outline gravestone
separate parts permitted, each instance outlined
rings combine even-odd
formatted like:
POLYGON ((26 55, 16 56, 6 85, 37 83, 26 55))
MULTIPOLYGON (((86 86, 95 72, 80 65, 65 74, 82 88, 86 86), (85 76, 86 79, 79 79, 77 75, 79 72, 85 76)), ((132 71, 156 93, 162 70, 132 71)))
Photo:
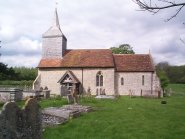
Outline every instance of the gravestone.
POLYGON ((75 87, 73 88, 71 93, 73 98, 74 104, 77 104, 78 102, 78 100, 77 91, 75 87))
POLYGON ((72 95, 73 94, 68 94, 67 97, 68 103, 70 104, 74 103, 74 99, 72 95))
POLYGON ((10 102, 5 104, 0 116, 0 139, 12 139, 16 138, 15 139, 19 138, 19 137, 21 133, 22 132, 18 132, 16 131, 20 131, 20 129, 22 126, 22 125, 18 117, 21 117, 22 114, 20 110, 14 102, 10 102))
POLYGON ((31 139, 40 139, 41 137, 41 115, 40 108, 38 104, 36 99, 30 99, 25 103, 25 107, 23 111, 23 112, 25 116, 24 118, 24 122, 26 122, 24 126, 24 132, 26 135, 28 137, 24 139, 30 139, 31 136, 31 139))
POLYGON ((41 120, 39 106, 37 103, 38 102, 34 99, 29 99, 26 103, 25 108, 22 110, 17 106, 15 102, 9 102, 5 104, 2 111, 0 115, 0 139, 41 139, 41 120))

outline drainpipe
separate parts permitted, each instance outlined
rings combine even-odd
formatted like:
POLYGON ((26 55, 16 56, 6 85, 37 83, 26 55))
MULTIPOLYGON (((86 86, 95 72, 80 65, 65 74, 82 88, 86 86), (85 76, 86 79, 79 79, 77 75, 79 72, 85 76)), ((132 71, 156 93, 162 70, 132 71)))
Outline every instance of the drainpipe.
POLYGON ((153 94, 153 71, 151 74, 151 94, 153 94))
POLYGON ((83 80, 83 67, 82 70, 82 95, 84 93, 83 80))

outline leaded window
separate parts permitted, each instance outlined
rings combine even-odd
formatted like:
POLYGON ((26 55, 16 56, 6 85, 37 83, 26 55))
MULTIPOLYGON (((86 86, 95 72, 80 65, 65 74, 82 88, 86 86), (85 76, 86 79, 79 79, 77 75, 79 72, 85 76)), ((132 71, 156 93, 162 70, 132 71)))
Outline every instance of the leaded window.
POLYGON ((103 75, 101 71, 99 71, 96 76, 96 86, 103 86, 103 75))

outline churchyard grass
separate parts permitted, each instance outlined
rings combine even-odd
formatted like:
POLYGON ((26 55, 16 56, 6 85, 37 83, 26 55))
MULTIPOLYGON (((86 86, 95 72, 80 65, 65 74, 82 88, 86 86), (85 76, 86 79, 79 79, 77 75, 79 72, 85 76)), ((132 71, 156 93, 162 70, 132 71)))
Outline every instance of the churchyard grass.
MULTIPOLYGON (((62 107, 63 105, 67 105, 68 103, 66 99, 61 97, 56 97, 58 98, 52 98, 39 101, 39 106, 40 104, 41 109, 49 107, 62 107)), ((19 107, 23 107, 25 102, 26 101, 21 101, 17 102, 17 103, 19 107)))
MULTIPOLYGON (((68 104, 66 99, 61 97, 56 97, 58 98, 52 98, 45 100, 43 100, 39 101, 39 106, 40 104, 41 109, 49 107, 62 107, 63 105, 67 105, 68 104)), ((18 101, 17 104, 20 108, 24 108, 23 107, 25 103, 25 101, 18 101)), ((2 103, 0 103, 0 110, 1 110, 4 104, 2 103)))
POLYGON ((42 109, 44 108, 51 107, 62 107, 63 105, 67 105, 68 104, 67 99, 60 97, 56 98, 53 98, 45 100, 40 101, 39 103, 42 109))
MULTIPOLYGON (((46 128, 43 134, 43 139, 62 139, 60 138, 69 139, 132 139, 185 139, 185 84, 170 84, 169 88, 172 88, 173 93, 171 97, 167 97, 160 99, 149 99, 137 97, 133 98, 125 97, 127 96, 120 97, 115 100, 99 100, 92 98, 84 98, 80 100, 80 104, 85 105, 89 105, 93 107, 94 111, 86 114, 82 114, 82 116, 78 118, 74 119, 70 119, 67 123, 63 125, 59 125, 55 127, 46 128), (167 101, 167 104, 160 104, 163 100, 167 101)), ((43 100, 39 102, 41 108, 52 107, 59 107, 67 104, 67 100, 62 98, 57 98, 55 99, 43 100)), ((19 105, 22 106, 23 102, 19 102, 19 105)))
POLYGON ((96 111, 86 114, 84 114, 80 117, 76 119, 72 119, 67 123, 56 127, 48 128, 44 131, 44 139, 62 139, 60 138, 69 139, 185 139, 185 95, 178 95, 178 93, 185 93, 185 85, 170 85, 170 86, 174 92, 172 96, 161 99, 132 98, 126 97, 121 97, 115 100, 105 100, 87 99, 81 99, 81 104, 93 106, 96 111), (161 104, 162 99, 163 100, 167 101, 167 104, 161 104))
POLYGON ((185 84, 169 84, 168 89, 172 88, 170 89, 172 89, 172 93, 174 94, 171 94, 177 96, 184 95, 185 95, 185 84))

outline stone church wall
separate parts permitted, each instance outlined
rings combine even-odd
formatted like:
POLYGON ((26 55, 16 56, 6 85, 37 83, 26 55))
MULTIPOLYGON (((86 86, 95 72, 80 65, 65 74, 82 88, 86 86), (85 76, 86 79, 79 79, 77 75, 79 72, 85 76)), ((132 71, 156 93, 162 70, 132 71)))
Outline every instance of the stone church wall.
POLYGON ((153 77, 152 72, 117 72, 116 75, 116 93, 118 93, 120 95, 130 95, 128 94, 132 93, 132 95, 139 96, 149 95, 152 94, 152 87, 153 77), (124 85, 121 85, 121 78, 125 79, 124 80, 124 85), (142 77, 144 74, 144 85, 142 85, 142 77))
POLYGON ((83 69, 83 72, 81 68, 77 69, 78 68, 74 69, 74 68, 72 69, 39 69, 38 74, 39 75, 41 75, 41 82, 40 86, 44 88, 47 86, 50 91, 51 89, 51 94, 56 94, 60 95, 61 91, 61 87, 60 83, 57 83, 66 72, 68 70, 72 71, 74 75, 78 78, 78 79, 82 84, 82 79, 83 81, 83 87, 85 94, 90 88, 92 96, 93 95, 96 95, 97 91, 96 82, 96 73, 97 75, 98 71, 102 71, 104 79, 104 85, 102 88, 102 90, 104 90, 106 95, 114 95, 114 70, 113 68, 107 69, 108 68, 100 69, 102 68, 92 69, 83 69), (83 80, 82 77, 82 73, 83 75, 83 80))
POLYGON ((160 85, 160 80, 156 73, 154 73, 153 78, 153 92, 156 94, 160 95, 160 97, 163 97, 163 93, 162 89, 160 85), (160 93, 160 94, 157 93, 161 92, 160 93))
MULTIPOLYGON (((90 88, 91 92, 92 95, 96 95, 97 93, 97 89, 99 89, 100 91, 100 89, 104 90, 105 94, 108 95, 113 95, 115 94, 114 87, 114 73, 115 73, 113 68, 111 69, 84 69, 84 86, 85 90, 89 90, 87 89, 90 88), (101 71, 103 75, 103 80, 104 84, 103 87, 96 87, 96 74, 100 71, 101 71)), ((101 92, 98 92, 98 96, 100 93, 101 92)))
MULTIPOLYGON (((61 91, 60 93, 61 88, 60 83, 57 83, 65 73, 66 73, 67 69, 46 69, 42 70, 39 70, 38 75, 39 73, 42 77, 41 80, 41 84, 40 86, 44 88, 46 87, 50 90, 52 91, 49 93, 53 94, 60 95, 61 91)), ((80 69, 73 69, 75 70, 71 70, 81 83, 81 81, 82 73, 80 69)))
MULTIPOLYGON (((43 88, 47 87, 50 91, 51 89, 51 94, 61 95, 61 87, 60 83, 57 83, 65 73, 69 70, 73 72, 73 73, 81 83, 82 85, 82 80, 83 80, 83 92, 87 94, 90 89, 91 95, 97 95, 97 90, 104 90, 105 95, 116 95, 114 94, 123 95, 130 95, 131 92, 133 94, 131 95, 139 96, 152 95, 156 96, 159 94, 157 94, 160 89, 159 87, 157 88, 156 86, 160 86, 160 83, 155 73, 151 72, 115 72, 113 68, 105 68, 103 69, 99 68, 93 69, 87 68, 89 69, 83 69, 79 68, 73 69, 40 69, 38 74, 42 76, 40 83, 40 86, 43 88), (104 83, 103 87, 96 87, 96 75, 100 70, 103 73, 103 77, 104 83), (124 78, 124 85, 121 85, 121 78, 124 78), (144 76, 144 85, 142 85, 142 76, 144 76), (83 79, 82 79, 82 75, 83 75, 83 79)), ((98 92, 98 95, 100 95, 100 92, 98 92)))

